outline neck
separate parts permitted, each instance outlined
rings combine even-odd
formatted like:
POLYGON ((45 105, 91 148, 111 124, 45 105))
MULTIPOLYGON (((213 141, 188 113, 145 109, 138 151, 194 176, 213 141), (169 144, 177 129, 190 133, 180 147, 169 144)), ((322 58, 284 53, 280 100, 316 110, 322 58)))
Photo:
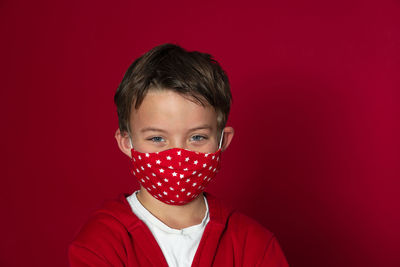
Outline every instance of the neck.
POLYGON ((154 198, 145 188, 141 186, 141 188, 137 195, 137 198, 146 209, 161 221, 168 226, 175 229, 181 229, 195 225, 201 223, 205 215, 206 209, 203 193, 199 194, 199 196, 190 202, 184 205, 179 206, 177 205, 169 205, 162 202, 154 198))

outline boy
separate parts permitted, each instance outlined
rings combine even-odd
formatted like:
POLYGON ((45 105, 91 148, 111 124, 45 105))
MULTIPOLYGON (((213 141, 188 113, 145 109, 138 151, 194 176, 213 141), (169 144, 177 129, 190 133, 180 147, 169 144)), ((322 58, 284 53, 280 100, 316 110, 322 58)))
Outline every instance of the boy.
POLYGON ((136 60, 128 69, 115 95, 114 100, 117 107, 119 126, 115 134, 119 149, 131 159, 131 172, 140 183, 140 190, 129 194, 122 194, 119 199, 106 203, 102 209, 94 213, 69 248, 69 258, 71 266, 287 266, 286 260, 276 239, 272 233, 250 218, 225 206, 213 196, 203 192, 209 182, 214 178, 220 167, 221 153, 229 146, 234 134, 233 128, 225 125, 228 117, 231 101, 230 85, 227 76, 218 63, 210 55, 197 52, 189 52, 176 45, 164 44, 154 48, 136 60))

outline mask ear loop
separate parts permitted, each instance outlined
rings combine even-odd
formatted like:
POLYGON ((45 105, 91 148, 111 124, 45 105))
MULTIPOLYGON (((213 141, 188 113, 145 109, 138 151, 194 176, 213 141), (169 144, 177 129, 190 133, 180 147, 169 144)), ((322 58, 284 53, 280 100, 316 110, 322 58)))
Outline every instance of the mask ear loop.
POLYGON ((129 125, 127 128, 129 139, 130 145, 132 150, 133 146, 131 136, 129 128, 129 125))
MULTIPOLYGON (((132 151, 133 147, 131 136, 129 129, 128 127, 128 132, 129 140, 131 149, 132 151)), ((131 153, 131 159, 133 156, 131 151, 131 153)))
POLYGON ((132 139, 131 141, 131 136, 129 136, 129 138, 131 149, 133 148, 132 139))
POLYGON ((224 135, 224 130, 222 130, 221 136, 219 144, 219 148, 218 149, 222 148, 221 147, 224 135))

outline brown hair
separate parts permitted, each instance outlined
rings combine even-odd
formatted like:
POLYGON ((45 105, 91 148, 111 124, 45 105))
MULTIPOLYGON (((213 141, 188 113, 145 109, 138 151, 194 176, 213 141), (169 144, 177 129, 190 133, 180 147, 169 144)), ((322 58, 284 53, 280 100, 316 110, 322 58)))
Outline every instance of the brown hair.
POLYGON ((135 110, 139 108, 149 89, 153 88, 171 90, 196 101, 203 106, 209 105, 213 106, 217 113, 218 128, 222 130, 225 126, 229 113, 232 99, 228 77, 217 61, 209 54, 194 51, 190 52, 175 44, 164 44, 155 47, 134 61, 127 70, 114 96, 114 103, 116 104, 119 123, 120 132, 130 132, 129 123, 132 106, 134 103, 135 110))

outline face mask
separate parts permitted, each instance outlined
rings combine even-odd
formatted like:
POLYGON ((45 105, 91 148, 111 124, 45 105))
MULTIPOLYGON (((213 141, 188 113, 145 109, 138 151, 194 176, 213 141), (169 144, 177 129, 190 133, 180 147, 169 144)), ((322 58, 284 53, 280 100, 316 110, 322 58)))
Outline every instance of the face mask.
POLYGON ((192 151, 180 148, 172 148, 160 152, 146 153, 142 153, 134 150, 131 139, 130 140, 132 157, 131 160, 131 172, 138 180, 141 185, 155 198, 167 204, 174 205, 183 205, 188 203, 197 197, 206 187, 215 176, 220 168, 221 146, 223 138, 223 132, 222 132, 218 150, 213 153, 204 153, 192 151))

